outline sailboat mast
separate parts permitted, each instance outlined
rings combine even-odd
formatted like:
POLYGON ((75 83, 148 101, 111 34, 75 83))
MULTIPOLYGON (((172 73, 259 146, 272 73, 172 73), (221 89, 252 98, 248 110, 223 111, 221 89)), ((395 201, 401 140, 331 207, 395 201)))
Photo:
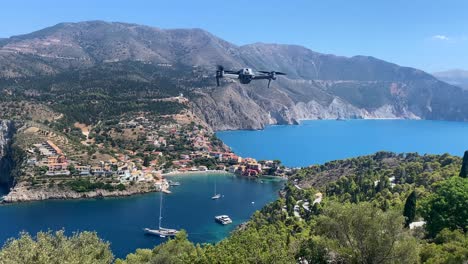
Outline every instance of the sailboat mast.
POLYGON ((159 213, 159 229, 161 229, 162 212, 162 190, 160 193, 160 206, 159 210, 160 208, 159 213))

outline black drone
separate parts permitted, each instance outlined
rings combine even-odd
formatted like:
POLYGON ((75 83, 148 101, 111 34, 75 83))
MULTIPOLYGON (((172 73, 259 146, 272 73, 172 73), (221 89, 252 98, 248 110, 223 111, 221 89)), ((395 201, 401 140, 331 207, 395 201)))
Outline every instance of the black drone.
POLYGON ((245 68, 235 71, 229 70, 225 70, 223 66, 219 65, 217 68, 216 74, 217 86, 221 85, 220 84, 220 78, 225 78, 238 79, 241 84, 249 84, 253 80, 268 79, 268 87, 270 86, 271 80, 276 80, 276 75, 286 75, 285 73, 273 71, 261 71, 255 72, 250 68, 245 68))

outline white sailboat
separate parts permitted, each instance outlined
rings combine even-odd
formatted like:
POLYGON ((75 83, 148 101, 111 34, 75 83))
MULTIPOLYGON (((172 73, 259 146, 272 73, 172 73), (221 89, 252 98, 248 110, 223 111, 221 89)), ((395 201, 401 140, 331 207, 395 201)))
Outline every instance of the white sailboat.
POLYGON ((214 197, 213 195, 211 199, 216 200, 220 198, 221 198, 221 194, 217 193, 216 188, 216 181, 215 179, 214 192, 214 197))
POLYGON ((144 232, 147 234, 152 235, 156 235, 162 237, 162 238, 167 237, 172 237, 176 235, 179 231, 174 229, 165 228, 161 227, 162 215, 162 191, 160 194, 160 203, 159 222, 158 229, 156 229, 144 228, 144 232))

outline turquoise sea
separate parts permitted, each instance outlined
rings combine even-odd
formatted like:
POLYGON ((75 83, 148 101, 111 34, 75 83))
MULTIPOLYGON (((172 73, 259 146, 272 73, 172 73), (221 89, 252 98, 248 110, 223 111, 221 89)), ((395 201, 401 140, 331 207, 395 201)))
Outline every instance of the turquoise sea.
POLYGON ((318 120, 314 121, 303 121, 300 125, 290 126, 269 126, 265 130, 253 131, 228 131, 218 132, 217 136, 229 146, 238 154, 244 157, 253 157, 257 159, 279 159, 287 166, 307 166, 313 164, 320 164, 328 161, 370 154, 383 150, 397 152, 412 152, 436 154, 449 153, 455 155, 462 156, 465 150, 468 150, 468 123, 457 122, 415 120, 347 120, 343 121, 331 120, 318 120))

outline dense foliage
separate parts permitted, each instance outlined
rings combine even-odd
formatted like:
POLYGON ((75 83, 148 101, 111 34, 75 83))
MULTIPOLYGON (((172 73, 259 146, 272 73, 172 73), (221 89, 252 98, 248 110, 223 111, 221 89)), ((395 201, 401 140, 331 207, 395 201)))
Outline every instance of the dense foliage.
POLYGON ((98 237, 96 233, 86 232, 75 234, 69 237, 65 236, 63 231, 59 231, 54 233, 50 232, 39 232, 35 238, 26 233, 22 233, 18 239, 12 239, 7 242, 0 251, 0 263, 17 264, 61 264, 65 263, 74 264, 105 264, 112 263, 113 255, 110 250, 109 243, 104 242, 98 237))
POLYGON ((98 189, 100 189, 110 191, 120 190, 121 191, 126 189, 125 185, 121 184, 119 184, 115 186, 109 183, 99 182, 101 181, 95 182, 93 182, 88 179, 77 179, 67 182, 67 184, 71 190, 78 192, 85 192, 94 191, 98 189))
MULTIPOLYGON (((249 222, 241 226, 227 238, 216 244, 195 245, 188 240, 189 234, 181 232, 174 238, 152 249, 140 249, 124 258, 115 261, 120 264, 165 263, 299 263, 408 263, 463 263, 468 261, 468 246, 466 205, 468 201, 468 179, 459 177, 462 159, 448 155, 428 155, 422 156, 415 154, 398 155, 384 152, 375 155, 333 162, 300 170, 286 185, 280 198, 254 214, 249 222), (406 226, 413 221, 427 221, 423 227, 410 229, 406 226), (316 177, 325 177, 328 181, 316 177)), ((2 251, 9 249, 7 244, 2 251)))
POLYGON ((399 211, 391 211, 385 212, 365 202, 357 204, 349 204, 341 205, 334 203, 330 204, 318 218, 317 221, 316 232, 324 236, 324 240, 328 242, 328 248, 339 254, 338 258, 346 263, 416 263, 418 255, 418 246, 415 238, 411 237, 408 232, 403 229, 404 218, 399 211))
POLYGON ((442 229, 447 228, 451 230, 460 230, 467 233, 468 227, 468 178, 454 177, 436 185, 436 191, 428 197, 423 206, 423 214, 424 218, 427 222, 426 226, 428 231, 431 236, 436 236, 442 229))

